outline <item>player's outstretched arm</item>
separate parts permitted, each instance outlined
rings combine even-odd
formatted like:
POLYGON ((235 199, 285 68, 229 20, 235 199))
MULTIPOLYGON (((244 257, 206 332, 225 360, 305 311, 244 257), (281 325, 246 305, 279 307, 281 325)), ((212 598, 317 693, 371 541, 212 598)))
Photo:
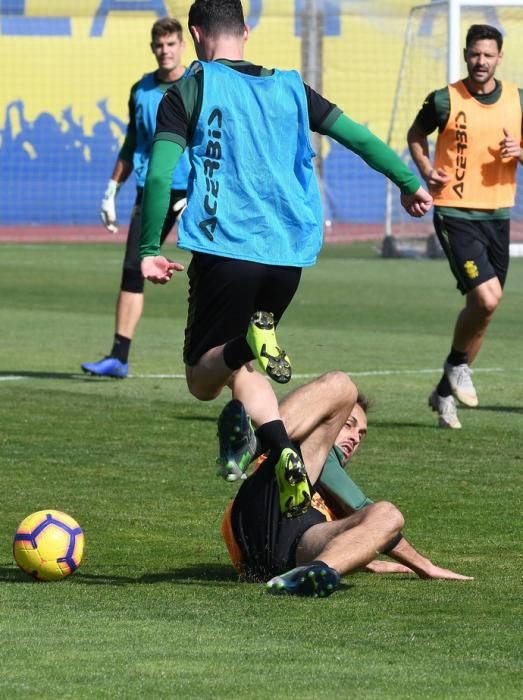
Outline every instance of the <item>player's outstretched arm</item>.
POLYGON ((387 556, 408 567, 417 574, 420 578, 427 579, 469 580, 473 580, 473 577, 465 576, 447 569, 442 568, 433 564, 428 558, 422 555, 407 541, 405 537, 403 537, 394 548, 387 552, 387 556))
POLYGON ((411 194, 417 191, 421 184, 418 178, 405 164, 399 155, 366 127, 352 120, 343 113, 323 132, 359 156, 373 169, 383 174, 398 186, 401 192, 411 194))
POLYGON ((142 259, 141 266, 141 270, 144 278, 156 284, 164 284, 170 281, 175 271, 183 271, 184 267, 182 264, 169 260, 163 256, 159 255, 157 256, 147 256, 142 259))
POLYGON ((161 233, 169 205, 173 172, 179 159, 183 152, 182 147, 175 143, 163 140, 158 140, 153 143, 143 195, 140 247, 140 257, 143 261, 146 257, 160 258, 160 245, 161 233))

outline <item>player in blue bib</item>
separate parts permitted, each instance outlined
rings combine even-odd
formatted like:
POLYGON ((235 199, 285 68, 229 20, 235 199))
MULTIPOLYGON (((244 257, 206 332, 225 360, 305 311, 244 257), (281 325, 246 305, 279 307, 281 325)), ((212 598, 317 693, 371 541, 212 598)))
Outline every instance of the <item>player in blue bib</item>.
MULTIPOLYGON (((290 441, 279 413, 277 397, 266 377, 252 369, 251 362, 256 359, 266 375, 282 384, 291 378, 290 360, 275 338, 275 328, 297 290, 302 268, 314 264, 322 241, 322 214, 309 137, 309 129, 328 135, 360 154, 371 166, 390 177, 402 190, 402 202, 409 213, 419 216, 429 209, 432 201, 415 176, 389 148, 364 128, 348 119, 341 110, 303 83, 297 72, 266 69, 243 60, 244 45, 248 35, 240 0, 196 0, 190 8, 188 22, 198 59, 186 78, 167 92, 159 108, 156 131, 145 188, 140 252, 144 277, 156 283, 167 283, 183 266, 160 255, 160 233, 168 204, 170 175, 187 146, 191 162, 187 208, 180 223, 179 246, 193 252, 189 270, 189 306, 184 349, 188 390, 199 400, 215 399, 227 385, 252 418, 259 441, 274 459, 281 511, 288 517, 298 517, 310 506, 310 487, 303 462, 290 441)), ((231 410, 220 423, 219 473, 229 480, 240 478, 252 448, 249 442, 223 440, 223 435, 241 435, 241 415, 231 410)))
MULTIPOLYGON (((129 104, 129 122, 124 143, 118 156, 102 202, 100 214, 103 224, 112 233, 117 233, 115 198, 120 187, 134 170, 137 192, 127 238, 121 282, 116 307, 115 330, 112 348, 107 356, 96 362, 82 364, 82 369, 87 373, 98 376, 125 378, 129 370, 128 357, 132 340, 143 310, 144 300, 144 280, 140 268, 139 243, 141 224, 141 211, 143 192, 156 125, 156 118, 158 107, 167 89, 182 79, 186 68, 180 63, 184 45, 181 24, 175 19, 166 17, 155 22, 151 31, 151 48, 158 64, 158 70, 145 74, 131 89, 129 104)), ((162 226, 160 240, 162 244, 176 222, 185 204, 188 174, 190 167, 188 154, 184 154, 177 166, 171 179, 168 211, 162 226)))

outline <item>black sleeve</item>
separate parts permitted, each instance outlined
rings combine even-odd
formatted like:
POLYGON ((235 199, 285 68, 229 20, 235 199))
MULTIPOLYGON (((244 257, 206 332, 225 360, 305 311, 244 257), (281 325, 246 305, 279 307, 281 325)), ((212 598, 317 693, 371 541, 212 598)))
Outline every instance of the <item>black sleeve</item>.
MULTIPOLYGON (((164 135, 169 134, 180 137, 186 144, 188 140, 189 120, 183 100, 176 86, 173 86, 167 90, 160 103, 157 114, 155 137, 160 134, 164 135)), ((180 139, 172 139, 179 142, 180 139)))
POLYGON ((309 120, 310 130, 322 133, 326 128, 325 123, 332 123, 341 114, 341 110, 334 104, 329 101, 304 82, 309 114, 309 120))
POLYGON ((425 134, 429 134, 436 130, 439 126, 435 100, 435 91, 427 96, 414 121, 414 122, 425 134))

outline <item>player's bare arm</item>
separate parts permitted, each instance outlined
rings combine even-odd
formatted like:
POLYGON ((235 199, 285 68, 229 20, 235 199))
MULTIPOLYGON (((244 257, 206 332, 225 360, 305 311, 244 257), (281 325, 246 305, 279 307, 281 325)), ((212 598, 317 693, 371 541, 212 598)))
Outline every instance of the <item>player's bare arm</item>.
POLYGON ((430 192, 434 193, 439 191, 451 178, 442 168, 434 168, 433 164, 430 158, 430 153, 427 135, 423 132, 415 122, 410 128, 407 135, 407 140, 410 153, 414 162, 427 185, 430 192))
POLYGON ((473 577, 465 576, 447 569, 438 566, 434 564, 426 557, 420 554, 403 536, 396 546, 391 550, 387 552, 387 556, 408 567, 418 575, 421 579, 437 579, 460 580, 473 580, 473 577))

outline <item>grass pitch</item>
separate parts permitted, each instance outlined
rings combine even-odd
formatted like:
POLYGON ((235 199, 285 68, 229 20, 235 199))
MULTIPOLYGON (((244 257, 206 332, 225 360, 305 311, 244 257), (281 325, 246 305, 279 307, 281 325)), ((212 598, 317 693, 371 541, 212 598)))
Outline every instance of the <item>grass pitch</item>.
POLYGON ((131 378, 124 381, 91 379, 80 374, 80 366, 109 352, 122 248, 112 245, 1 246, 0 253, 0 484, 3 506, 0 513, 0 694, 7 698, 296 698, 521 698, 522 387, 521 312, 523 297, 523 261, 513 260, 505 297, 493 321, 474 376, 482 405, 476 410, 460 409, 461 431, 439 431, 426 402, 449 346, 452 326, 461 302, 445 262, 376 259, 369 245, 327 247, 316 267, 305 272, 299 291, 280 328, 279 337, 290 352, 297 377, 291 386, 328 369, 345 369, 374 401, 367 441, 352 465, 351 474, 371 497, 396 502, 406 517, 405 535, 436 563, 476 577, 473 582, 422 581, 412 576, 355 574, 328 601, 272 597, 258 584, 238 584, 218 534, 222 511, 237 487, 214 477, 216 416, 228 397, 200 404, 185 389, 181 353, 187 294, 184 274, 163 288, 147 287, 145 312, 131 351, 131 378), (78 573, 58 584, 36 584, 16 568, 11 555, 11 538, 21 518, 43 507, 65 510, 78 520, 86 533, 86 557, 78 573))

